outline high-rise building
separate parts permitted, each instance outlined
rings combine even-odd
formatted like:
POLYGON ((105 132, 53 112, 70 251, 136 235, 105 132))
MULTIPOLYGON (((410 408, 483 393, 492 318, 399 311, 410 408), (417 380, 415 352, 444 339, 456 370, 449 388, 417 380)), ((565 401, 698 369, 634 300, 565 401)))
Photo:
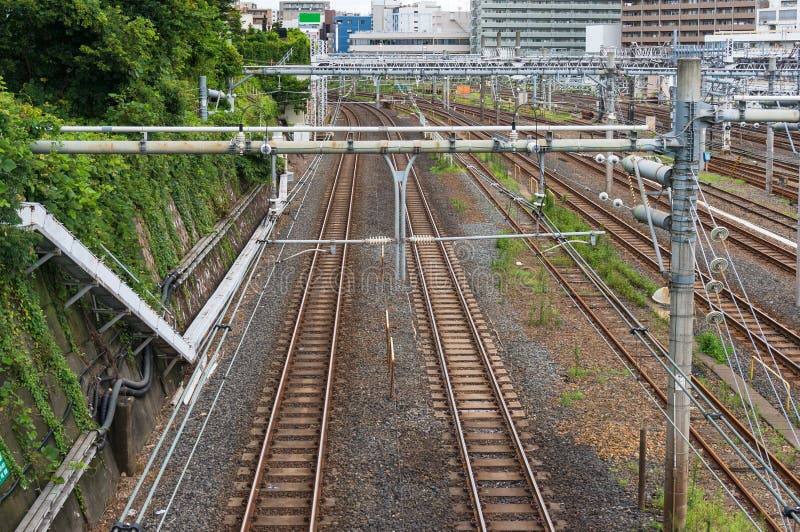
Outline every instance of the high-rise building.
POLYGON ((622 9, 622 46, 640 45, 651 46, 671 43, 675 34, 679 44, 702 44, 706 36, 722 31, 751 31, 755 28, 756 16, 756 0, 679 1, 640 0, 623 0, 622 9))
POLYGON ((471 0, 471 49, 473 53, 480 53, 482 46, 489 48, 505 47, 512 48, 516 46, 517 32, 519 34, 521 54, 546 53, 583 54, 585 47, 585 29, 587 25, 620 23, 620 0, 539 0, 531 1, 471 0))

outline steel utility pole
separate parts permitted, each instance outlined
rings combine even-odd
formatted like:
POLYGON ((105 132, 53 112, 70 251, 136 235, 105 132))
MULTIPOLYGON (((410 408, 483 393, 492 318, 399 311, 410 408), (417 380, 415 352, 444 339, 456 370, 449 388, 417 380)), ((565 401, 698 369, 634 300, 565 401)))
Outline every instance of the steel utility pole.
POLYGON ((692 372, 693 327, 694 313, 695 252, 696 238, 693 213, 696 206, 697 187, 691 174, 699 159, 699 125, 695 118, 696 108, 701 101, 701 61, 697 58, 683 58, 678 61, 674 127, 680 146, 674 150, 675 158, 672 176, 673 195, 671 232, 670 311, 669 353, 671 368, 668 378, 665 476, 664 531, 683 530, 686 524, 688 484, 690 405, 686 379, 690 377, 692 372))

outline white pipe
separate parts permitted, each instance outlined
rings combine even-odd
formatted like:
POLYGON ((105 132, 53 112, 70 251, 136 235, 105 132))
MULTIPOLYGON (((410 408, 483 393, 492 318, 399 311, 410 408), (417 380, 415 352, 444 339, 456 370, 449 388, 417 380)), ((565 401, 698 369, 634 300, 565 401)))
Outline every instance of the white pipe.
POLYGON ((324 154, 371 153, 392 153, 519 152, 551 151, 556 152, 578 151, 591 152, 626 151, 659 151, 672 144, 670 139, 657 137, 652 139, 552 139, 548 143, 547 139, 518 140, 513 142, 489 140, 456 140, 452 144, 446 140, 388 140, 347 142, 343 140, 297 141, 270 140, 262 153, 263 141, 236 143, 225 141, 58 141, 41 140, 33 142, 30 146, 31 152, 39 154, 57 153, 66 154, 186 154, 249 155, 260 156, 273 150, 280 153, 324 154))
POLYGON ((739 95, 734 97, 734 101, 742 101, 765 102, 800 102, 800 96, 796 95, 739 95))
POLYGON ((718 112, 717 121, 730 121, 734 122, 738 121, 751 122, 796 122, 800 121, 800 111, 791 109, 747 109, 743 110, 737 109, 723 109, 718 112))
MULTIPOLYGON (((461 126, 313 126, 304 125, 265 127, 245 126, 240 129, 238 126, 64 126, 59 130, 63 133, 85 132, 98 133, 236 133, 241 131, 246 133, 267 134, 273 132, 289 133, 300 132, 315 132, 319 133, 336 132, 352 133, 375 132, 423 133, 428 132, 450 133, 465 132, 510 132, 515 129, 508 125, 461 126)), ((516 125, 516 131, 531 132, 564 131, 584 132, 599 131, 649 131, 646 125, 526 125, 516 125)))

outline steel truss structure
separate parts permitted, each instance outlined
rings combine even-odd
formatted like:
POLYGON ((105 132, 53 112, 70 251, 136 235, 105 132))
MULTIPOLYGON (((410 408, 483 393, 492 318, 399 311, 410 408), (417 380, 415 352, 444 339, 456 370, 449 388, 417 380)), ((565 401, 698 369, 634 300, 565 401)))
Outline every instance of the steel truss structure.
MULTIPOLYGON (((509 76, 562 75, 578 76, 603 74, 607 72, 607 59, 604 55, 557 56, 487 57, 475 54, 448 55, 444 54, 385 54, 377 55, 356 54, 322 55, 312 57, 311 65, 251 65, 243 67, 246 75, 351 76, 413 76, 426 77, 509 76)), ((619 74, 631 76, 656 75, 672 76, 677 72, 673 54, 641 53, 629 52, 616 57, 616 70, 619 74)), ((768 70, 769 59, 765 57, 755 57, 727 58, 713 55, 703 59, 703 77, 725 77, 732 78, 765 75, 768 70)), ((800 61, 795 53, 787 54, 777 60, 778 76, 800 76, 800 61)))

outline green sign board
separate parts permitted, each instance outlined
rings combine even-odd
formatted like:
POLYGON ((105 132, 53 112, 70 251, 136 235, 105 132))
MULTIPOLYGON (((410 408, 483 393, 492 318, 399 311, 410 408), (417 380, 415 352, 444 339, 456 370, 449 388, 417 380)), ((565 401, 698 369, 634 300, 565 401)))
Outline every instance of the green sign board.
POLYGON ((298 23, 303 24, 319 24, 321 21, 321 14, 319 13, 300 12, 298 15, 298 23))
POLYGON ((0 484, 1 486, 9 476, 10 472, 6 463, 1 453, 0 456, 0 484))

